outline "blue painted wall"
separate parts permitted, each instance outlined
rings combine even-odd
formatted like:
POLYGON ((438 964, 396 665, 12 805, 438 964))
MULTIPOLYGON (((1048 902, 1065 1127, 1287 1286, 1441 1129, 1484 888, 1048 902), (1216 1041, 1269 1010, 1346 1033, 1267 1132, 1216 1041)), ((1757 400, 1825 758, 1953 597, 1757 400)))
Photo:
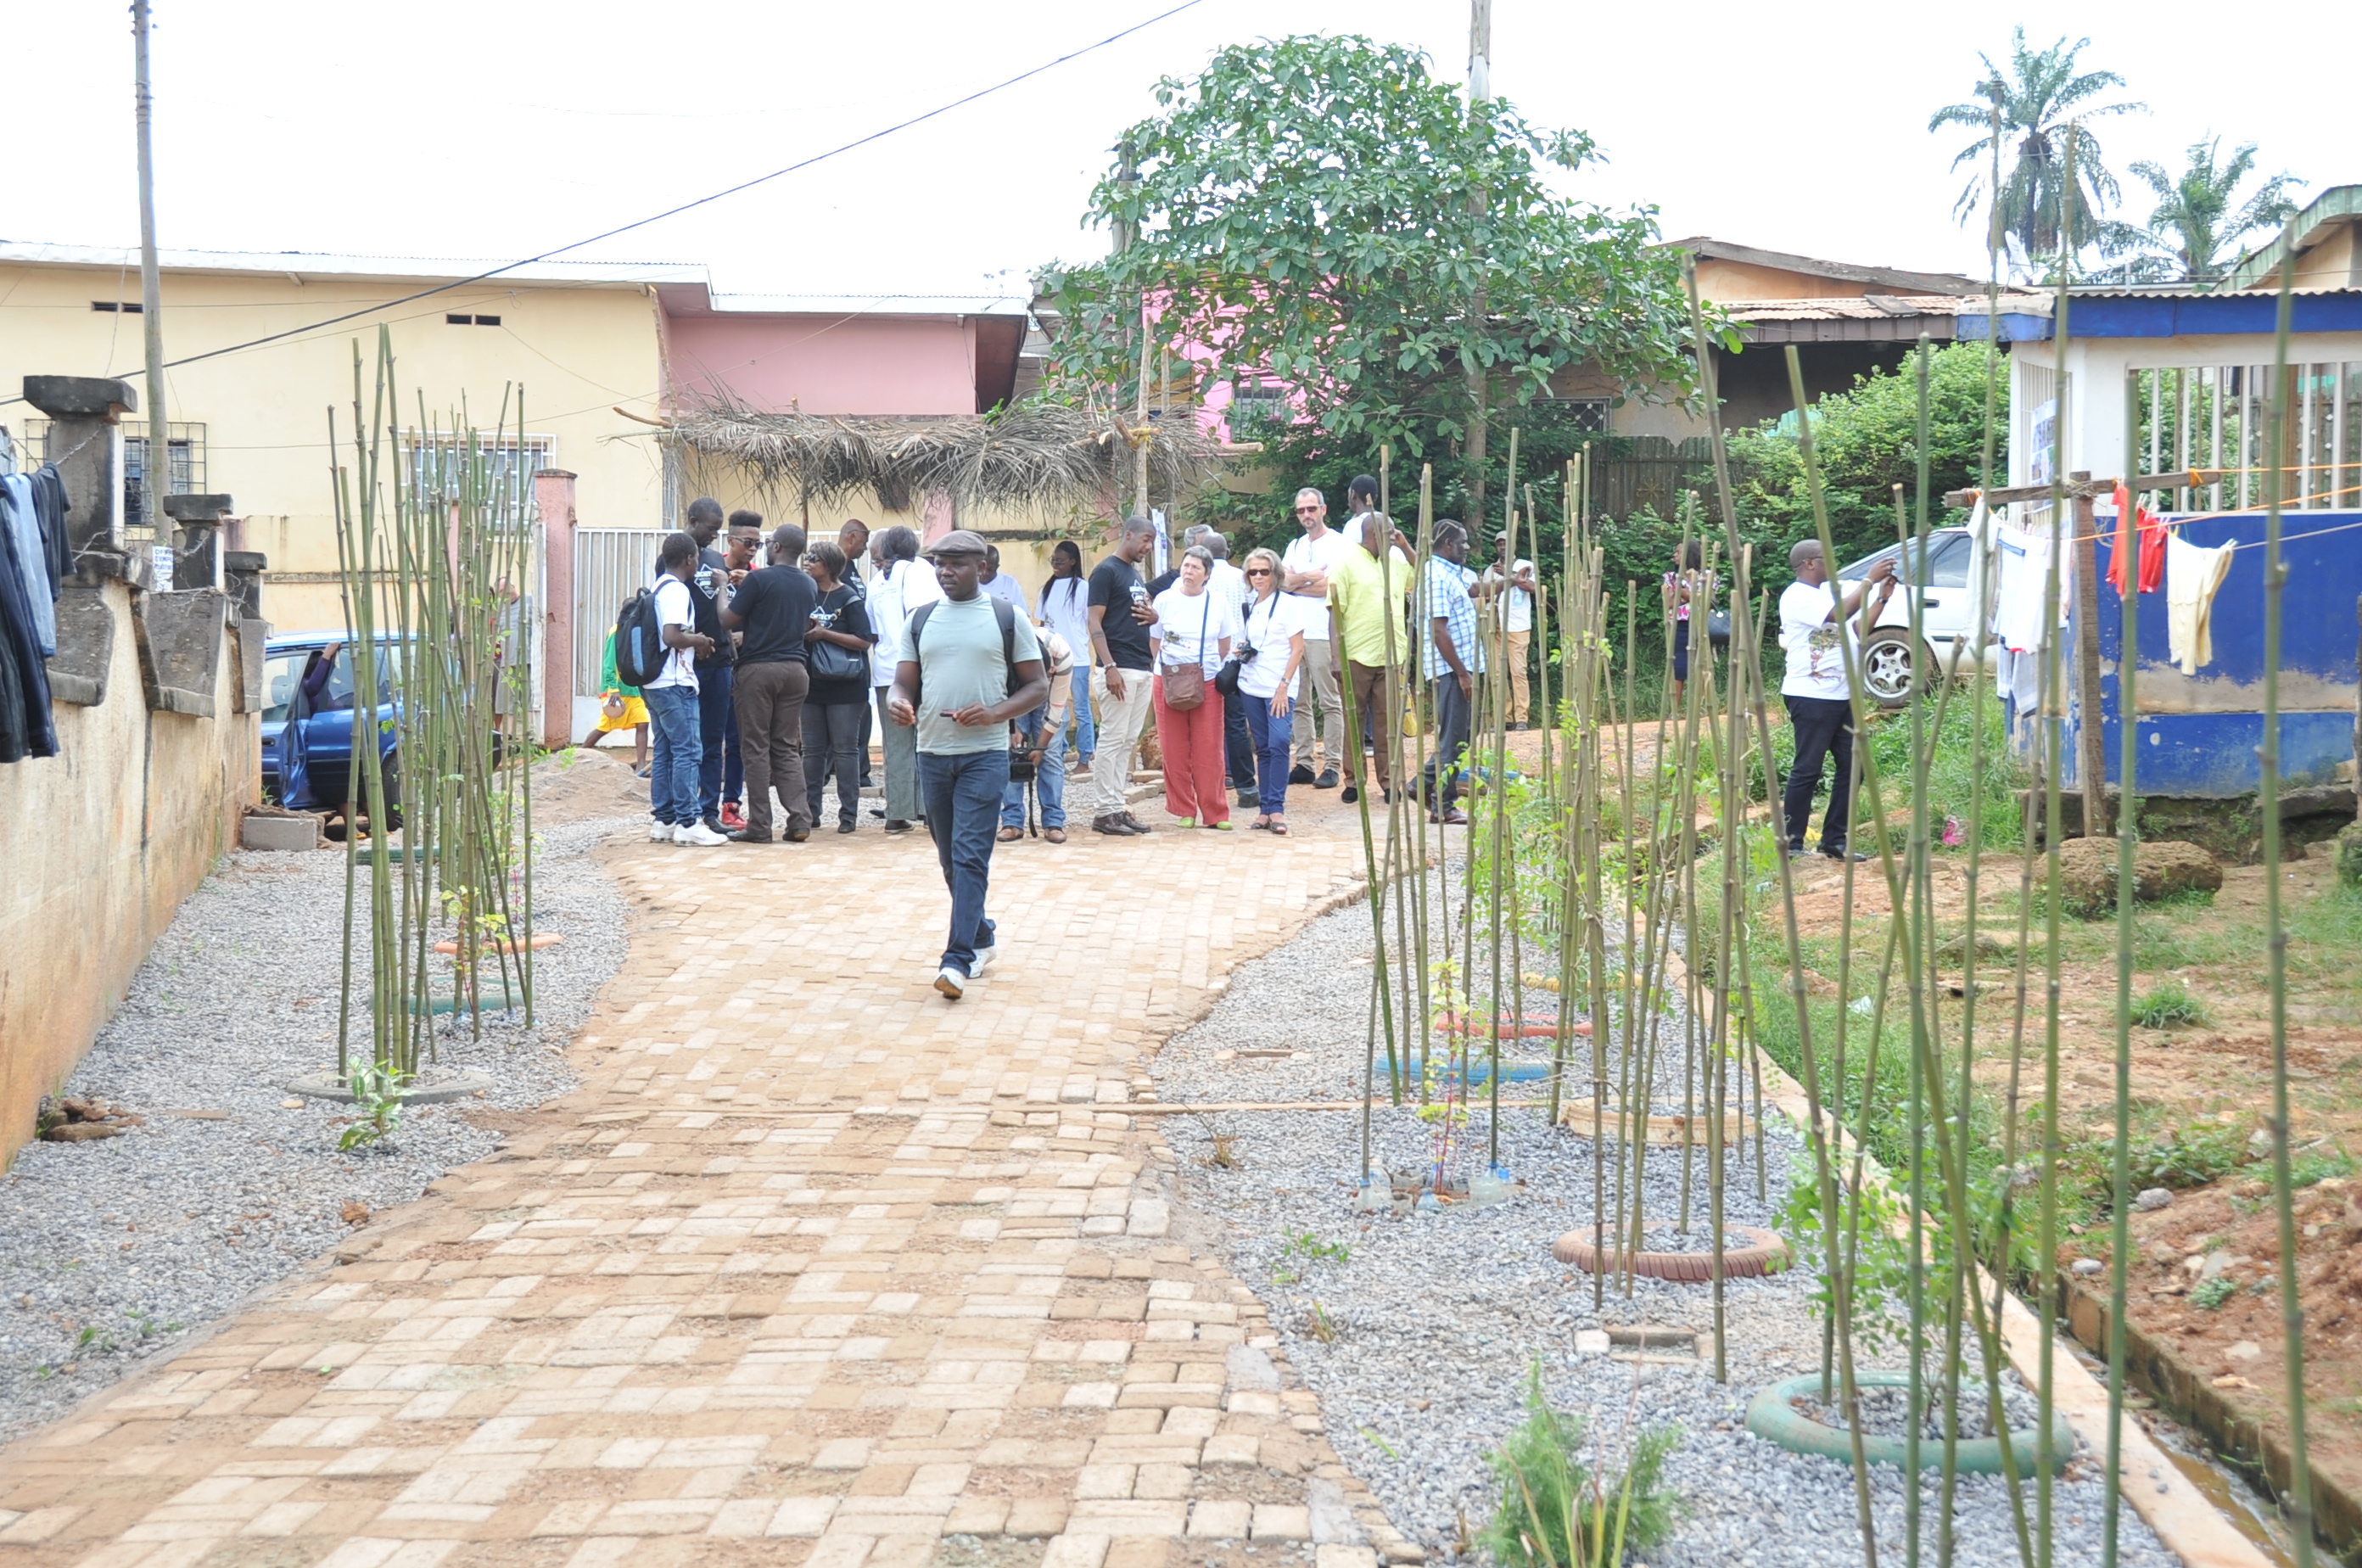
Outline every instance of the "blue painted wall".
MULTIPOLYGON (((2191 516, 2179 525, 2185 540, 2205 547, 2241 544, 2212 608, 2213 660, 2199 670, 2198 680, 2233 682, 2235 690, 2209 690, 2205 712, 2141 713, 2136 792, 2147 797, 2231 798, 2256 792, 2259 783, 2264 653, 2264 515, 2260 513, 2191 516)), ((2290 785, 2327 782, 2353 754, 2357 686, 2357 597, 2362 595, 2362 512, 2284 513, 2281 548, 2288 570, 2282 610, 2281 776, 2290 785)), ((2117 674, 2123 641, 2120 600, 2104 580, 2114 541, 2112 534, 2099 542, 2101 585, 2099 619, 2104 743, 2108 782, 2121 786, 2121 712, 2117 674)), ((2185 681, 2169 659, 2167 594, 2162 589, 2139 597, 2138 672, 2135 688, 2155 693, 2185 681)))

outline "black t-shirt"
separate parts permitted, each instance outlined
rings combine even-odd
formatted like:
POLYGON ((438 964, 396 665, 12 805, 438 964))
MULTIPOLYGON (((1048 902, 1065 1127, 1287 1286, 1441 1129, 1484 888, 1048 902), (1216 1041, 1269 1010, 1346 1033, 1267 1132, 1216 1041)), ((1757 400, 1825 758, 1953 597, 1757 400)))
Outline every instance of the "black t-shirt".
POLYGON ((1089 579, 1088 605, 1105 608, 1100 626, 1113 667, 1126 670, 1147 671, 1153 668, 1149 628, 1134 620, 1131 611, 1135 602, 1145 602, 1148 597, 1132 565, 1120 556, 1110 556, 1095 568, 1089 579))
POLYGON ((1152 601, 1179 581, 1179 572, 1177 569, 1169 569, 1148 582, 1147 591, 1152 601))
POLYGON ((722 596, 727 592, 728 576, 724 556, 711 547, 701 547, 698 571, 693 573, 689 584, 694 611, 696 630, 713 639, 715 654, 711 659, 701 657, 695 660, 695 668, 701 673, 729 667, 736 660, 732 640, 722 626, 719 611, 722 596), (700 584, 703 581, 712 584, 711 591, 700 584))
POLYGON ((744 641, 737 660, 742 665, 803 661, 805 655, 804 633, 818 599, 817 588, 808 574, 797 567, 775 565, 751 571, 739 584, 729 607, 743 622, 744 641))
MULTIPOLYGON (((813 622, 825 624, 829 629, 855 635, 874 643, 875 637, 864 594, 848 581, 819 598, 813 622)), ((826 706, 866 703, 872 686, 866 676, 833 682, 815 678, 811 681, 807 705, 826 706)))

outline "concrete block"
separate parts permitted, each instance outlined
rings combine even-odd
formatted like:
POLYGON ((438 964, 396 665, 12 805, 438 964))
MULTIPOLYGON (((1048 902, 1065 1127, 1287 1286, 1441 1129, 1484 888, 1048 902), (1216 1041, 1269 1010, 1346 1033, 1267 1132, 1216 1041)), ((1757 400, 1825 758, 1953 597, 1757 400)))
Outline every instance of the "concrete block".
POLYGON ((265 656, 270 623, 259 619, 241 618, 232 623, 237 681, 232 711, 239 713, 262 712, 267 705, 265 690, 265 656))
POLYGON ((30 375, 24 377, 22 390, 25 400, 51 419, 73 417, 110 418, 116 414, 138 411, 138 403, 135 391, 127 381, 119 379, 53 375, 30 375))
POLYGON ((150 592, 135 598, 134 619, 142 676, 150 710, 211 719, 216 713, 215 685, 226 624, 226 596, 214 590, 180 592, 150 592))
POLYGON ((1141 1198, 1132 1201, 1130 1207, 1129 1234, 1140 1237, 1163 1237, 1168 1233, 1170 1226, 1170 1205, 1164 1199, 1141 1198))
POLYGON ((294 812, 281 814, 251 812, 242 820, 241 843, 245 849, 278 852, 306 852, 314 850, 320 841, 322 818, 316 813, 294 812))
POLYGON ((1255 1504, 1253 1510, 1252 1539, 1258 1540, 1300 1540, 1310 1539, 1311 1530, 1309 1508, 1304 1507, 1271 1504, 1255 1504))
POLYGON ((116 624, 116 612, 106 599, 106 590, 74 582, 65 583, 56 602, 59 652, 46 661, 53 701, 86 707, 99 706, 106 696, 116 624))
POLYGON ((1187 1535, 1192 1538, 1242 1540, 1246 1538, 1250 1530, 1253 1504, 1242 1500, 1199 1499, 1192 1505, 1187 1528, 1187 1535))

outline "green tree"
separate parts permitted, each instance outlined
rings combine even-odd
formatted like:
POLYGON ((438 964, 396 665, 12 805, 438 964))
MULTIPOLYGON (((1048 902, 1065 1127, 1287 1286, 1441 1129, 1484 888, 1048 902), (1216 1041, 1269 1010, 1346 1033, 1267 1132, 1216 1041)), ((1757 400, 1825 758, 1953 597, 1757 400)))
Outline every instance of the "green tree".
POLYGON ((2186 167, 2177 176, 2150 160, 2133 162, 2130 171, 2149 186, 2158 199, 2145 226, 2114 221, 2103 225, 2100 241, 2110 256, 2123 258, 2109 275, 2123 282, 2186 282, 2203 284, 2218 281, 2243 252, 2245 237, 2283 224, 2297 209, 2288 192, 2304 182, 2285 172, 2272 176, 2240 202, 2237 190, 2255 171, 2257 144, 2243 143, 2218 162, 2220 138, 2210 135, 2192 143, 2186 151, 2186 167))
MULTIPOLYGON (((1812 409, 1814 441, 1840 566, 1896 541, 1893 485, 1903 483, 1908 503, 1915 480, 1917 383, 1915 361, 1907 359, 1893 372, 1872 371, 1847 392, 1825 395, 1812 409)), ((1751 535, 1765 541, 1757 579, 1777 590, 1788 582, 1787 546, 1812 534, 1815 526, 1792 414, 1772 425, 1735 435, 1729 442, 1738 505, 1751 535)), ((1934 525, 1962 520, 1941 508, 1940 494, 1977 483, 1983 444, 1987 347, 1981 344, 1956 344, 1931 354, 1929 447, 1934 525)), ((1998 415, 2005 432, 2007 378, 1998 415)))
POLYGON ((1111 396, 1122 406, 1141 355, 1140 301, 1152 302, 1154 343, 1191 355, 1212 380, 1278 380, 1302 401, 1296 416, 1261 428, 1281 496, 1317 469, 1373 469, 1380 444, 1393 446, 1398 494, 1415 492, 1418 462, 1435 459, 1446 508, 1466 483, 1458 451, 1472 409, 1462 367, 1473 359, 1487 370, 1496 464, 1506 436, 1565 367, 1588 363, 1618 385, 1691 391, 1688 315, 1675 252, 1661 248, 1651 211, 1611 213, 1553 189, 1547 169, 1578 170, 1595 155, 1582 133, 1542 131, 1501 100, 1471 106, 1413 50, 1357 37, 1297 37, 1224 49, 1193 82, 1166 79, 1156 88, 1160 113, 1123 133, 1137 177, 1118 164, 1093 191, 1088 215, 1131 240, 1104 262, 1050 269, 1048 282, 1063 312, 1054 373, 1071 395, 1111 396), (1481 285, 1488 304, 1481 318, 1469 306, 1481 285))
POLYGON ((1963 127, 1976 133, 1951 164, 1971 171, 1954 210, 1964 225, 1981 209, 1995 238, 2022 274, 2036 274, 2101 240, 2103 209, 2120 198, 2120 188, 2107 171, 2091 121, 2146 109, 2136 102, 2093 103, 2093 99, 2126 84, 2114 71, 2077 72, 2077 58, 2091 39, 2059 40, 2041 51, 2028 49, 2022 25, 2014 30, 2008 72, 1981 53, 1986 73, 1972 100, 1941 108, 1930 117, 1929 131, 1963 127), (1990 139, 1996 111, 2008 160, 1997 191, 1992 189, 1990 139), (2062 245, 2061 220, 2070 182, 2074 192, 2074 224, 2062 245), (2066 129, 2077 127, 2073 171, 2067 168, 2066 129))

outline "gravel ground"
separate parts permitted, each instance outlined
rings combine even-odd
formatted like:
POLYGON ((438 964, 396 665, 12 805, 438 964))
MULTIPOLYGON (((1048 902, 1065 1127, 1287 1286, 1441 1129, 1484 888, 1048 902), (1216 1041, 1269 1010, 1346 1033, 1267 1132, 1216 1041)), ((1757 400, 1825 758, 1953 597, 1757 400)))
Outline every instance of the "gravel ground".
MULTIPOLYGON (((582 821, 547 830, 536 863, 535 927, 566 939, 535 954, 535 1027, 526 1030, 521 1015, 489 1014, 480 1041, 465 1021, 438 1020, 441 1065, 489 1073, 494 1085, 481 1099, 412 1110, 388 1143, 344 1154, 336 1149, 350 1108, 319 1099, 286 1109, 288 1080, 335 1064, 345 861, 343 854, 232 853, 185 902, 64 1091, 105 1099, 145 1118, 144 1124, 105 1142, 28 1144, 0 1183, 0 1440, 44 1423, 343 1239, 347 1201, 381 1208, 408 1201, 446 1171, 491 1153, 502 1134, 469 1122, 469 1110, 526 1110, 574 1087, 564 1047, 625 955, 624 899, 590 858, 599 842, 646 824, 644 818, 582 821)), ((367 974, 367 935, 356 933, 357 970, 367 974)), ((354 1032, 366 1049, 366 1013, 354 1032)))
MULTIPOLYGON (((1666 1470, 1682 1508, 1674 1537, 1644 1557, 1655 1565, 1822 1565, 1861 1562, 1852 1470, 1841 1463, 1789 1454, 1744 1430, 1745 1404, 1760 1386, 1816 1368, 1821 1334, 1805 1271, 1727 1284, 1727 1385, 1713 1379, 1711 1289, 1640 1279, 1595 1310, 1592 1280, 1555 1263, 1550 1243, 1592 1212, 1592 1141, 1547 1128, 1541 1110, 1515 1109, 1501 1118, 1499 1161, 1524 1187, 1507 1205, 1380 1216, 1353 1211, 1361 1162, 1361 1117, 1350 1112, 1230 1112, 1165 1121, 1178 1159, 1187 1221, 1266 1303, 1292 1365, 1321 1399, 1331 1441, 1405 1531, 1447 1558, 1485 1524, 1498 1493, 1485 1457, 1520 1419, 1529 1379, 1538 1364, 1552 1404, 1584 1415, 1617 1464, 1639 1427, 1670 1422, 1683 1431, 1666 1470), (1697 1330, 1700 1361, 1634 1363, 1575 1351, 1577 1331, 1640 1321, 1697 1330), (1225 1134, 1235 1168, 1212 1164, 1215 1133, 1225 1134)), ((1237 1101, 1346 1099, 1358 1092, 1369 998, 1370 911, 1358 904, 1322 918, 1286 946, 1242 968, 1208 1020, 1167 1045, 1153 1066, 1163 1100, 1237 1101), (1217 1052, 1292 1048, 1290 1059, 1218 1057, 1217 1052)), ((2005 1488, 1996 1478, 1960 1479, 1956 1561, 1969 1568, 2017 1562, 2005 1488)), ((1735 1155, 1727 1179, 1727 1221, 1773 1226, 1799 1139, 1775 1117, 1760 1200, 1751 1145, 1735 1155)), ((2058 1485, 2054 1551, 2059 1562, 2097 1562, 2103 1487, 2087 1478, 2058 1485)), ((1434 1132, 1408 1107, 1373 1116, 1373 1169, 1429 1159, 1434 1132)), ((1882 1465, 1871 1473, 1882 1561, 1905 1560, 1901 1473, 1882 1465)), ((1651 1150, 1644 1212, 1670 1228, 1681 1210, 1679 1154, 1651 1150)), ((2122 1562, 2160 1568, 2176 1561, 2129 1510, 2123 1516, 2122 1562)), ((1658 1073, 1658 1110, 1680 1110, 1679 1064, 1658 1073)), ((1937 1480, 1924 1481, 1923 1557, 1932 1562, 1937 1480)), ((1481 1099, 1466 1167, 1481 1173, 1489 1152, 1481 1099)), ((1527 1009, 1542 1013, 1555 999, 1544 991, 1527 1009)), ((1865 1355, 1865 1370, 1903 1364, 1865 1355)), ((1692 1190, 1703 1204, 1702 1160, 1692 1190)), ((1534 1093, 1513 1083, 1505 1099, 1534 1093)))

